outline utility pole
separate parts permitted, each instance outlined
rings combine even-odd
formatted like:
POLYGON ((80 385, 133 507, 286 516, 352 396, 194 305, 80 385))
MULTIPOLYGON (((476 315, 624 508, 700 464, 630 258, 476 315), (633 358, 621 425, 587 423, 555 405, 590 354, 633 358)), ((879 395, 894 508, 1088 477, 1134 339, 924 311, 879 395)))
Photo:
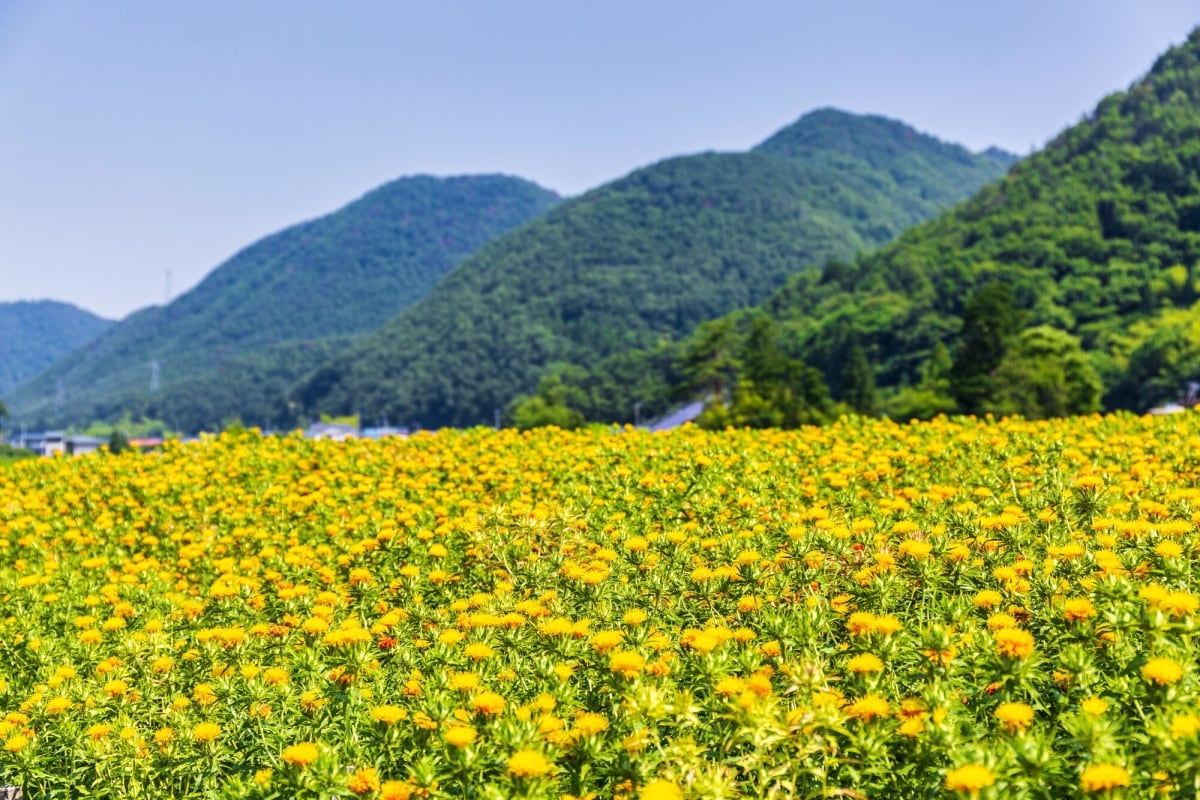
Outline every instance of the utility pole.
POLYGON ((155 394, 158 392, 160 384, 160 368, 158 360, 154 359, 151 363, 150 393, 155 394))
POLYGON ((638 401, 634 403, 635 427, 641 427, 641 419, 640 412, 643 405, 643 401, 638 401))

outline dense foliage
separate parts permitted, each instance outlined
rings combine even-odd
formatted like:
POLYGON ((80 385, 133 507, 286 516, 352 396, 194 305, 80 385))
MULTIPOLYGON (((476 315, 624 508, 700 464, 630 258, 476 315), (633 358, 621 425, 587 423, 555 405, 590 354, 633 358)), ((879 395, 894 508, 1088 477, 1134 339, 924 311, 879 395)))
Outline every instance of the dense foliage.
MULTIPOLYGON (((1181 397, 1200 372, 1200 240, 1200 30, 1183 45, 1168 52, 1128 92, 1108 96, 1087 119, 1063 132, 1044 150, 1014 166, 1008 176, 942 216, 911 229, 883 249, 850 262, 834 259, 821 269, 799 273, 755 312, 734 312, 721 321, 734 348, 742 346, 754 318, 763 312, 775 321, 780 349, 818 370, 838 400, 862 398, 856 387, 871 386, 872 410, 901 419, 928 418, 940 413, 1021 413, 1032 418, 1092 411, 1101 406, 1142 410, 1181 397)), ((623 359, 655 374, 641 381, 642 401, 658 406, 668 404, 681 384, 662 368, 662 352, 630 351, 623 359)), ((712 329, 703 327, 673 350, 677 364, 688 350, 703 346, 712 329)), ((602 420, 630 402, 624 395, 594 418, 602 420)), ((593 384, 603 378, 588 374, 574 380, 593 384)))
MULTIPOLYGON (((544 217, 482 249, 443 280, 430 295, 307 379, 292 395, 305 409, 382 416, 413 426, 464 425, 489 421, 517 395, 532 393, 544 373, 572 366, 590 368, 607 357, 676 339, 698 323, 764 299, 795 271, 872 248, 1002 173, 1008 160, 995 154, 978 155, 918 133, 898 122, 828 110, 807 115, 751 153, 707 154, 665 160, 568 201, 544 217)), ((611 419, 632 419, 635 395, 602 412, 611 419)), ((595 400, 611 395, 599 379, 588 393, 595 400)))
MULTIPOLYGON (((1105 98, 1088 118, 1063 132, 1042 151, 1018 163, 1004 180, 984 188, 974 198, 936 219, 908 231, 888 247, 850 263, 832 262, 822 270, 799 274, 763 307, 786 329, 790 350, 820 369, 834 386, 853 346, 864 347, 882 386, 897 387, 918 383, 939 342, 952 352, 971 343, 964 319, 968 301, 991 283, 1008 287, 1024 327, 1047 326, 1074 335, 1103 381, 1110 407, 1143 408, 1181 393, 1182 378, 1195 379, 1198 373, 1174 374, 1166 362, 1151 371, 1137 351, 1163 339, 1158 330, 1180 324, 1175 308, 1189 309, 1200 295, 1200 34, 1198 30, 1183 44, 1160 57, 1150 72, 1127 91, 1105 98)), ((961 394, 971 387, 956 385, 950 389, 966 410, 1005 410, 1001 402, 978 405, 961 394)))
POLYGON ((331 354, 345 336, 371 331, 425 294, 447 272, 484 243, 542 213, 558 201, 555 194, 526 181, 505 176, 421 177, 402 178, 375 190, 333 214, 286 229, 253 244, 215 269, 203 282, 168 305, 140 311, 7 396, 12 413, 31 422, 40 418, 56 424, 114 418, 124 413, 162 417, 181 429, 214 428, 231 415, 266 425, 278 420, 287 387, 331 354), (158 365, 158 391, 151 393, 154 363, 158 365))
POLYGON ((879 199, 880 207, 872 210, 872 220, 883 229, 877 239, 889 239, 904 229, 935 216, 1002 174, 1017 160, 1014 155, 995 148, 976 154, 925 135, 887 118, 875 115, 854 115, 826 107, 806 114, 800 123, 787 126, 756 147, 756 151, 807 164, 817 162, 823 167, 886 188, 879 199))
POLYGON ((908 426, 858 418, 800 431, 472 431, 348 443, 228 435, 156 454, 29 460, 0 470, 0 783, 40 797, 409 800, 413 798, 695 800, 711 798, 931 798, 973 800, 1195 798, 1200 787, 1200 574, 1192 567, 1200 544, 1200 413, 1167 418, 1087 416, 1049 422, 950 420, 908 426))
POLYGON ((22 381, 32 377, 55 361, 100 335, 114 323, 72 305, 53 301, 0 303, 0 395, 5 394, 22 381))

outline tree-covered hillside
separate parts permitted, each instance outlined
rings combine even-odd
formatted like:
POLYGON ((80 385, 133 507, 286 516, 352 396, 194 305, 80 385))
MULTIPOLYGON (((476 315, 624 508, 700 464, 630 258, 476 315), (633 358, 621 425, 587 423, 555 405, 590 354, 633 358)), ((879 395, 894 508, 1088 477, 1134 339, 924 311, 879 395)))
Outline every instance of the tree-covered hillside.
POLYGON ((70 304, 52 301, 24 301, 0 304, 0 395, 102 333, 114 323, 70 304))
POLYGON ((542 218, 490 244, 451 273, 430 294, 380 330, 333 359, 296 388, 292 398, 308 412, 359 413, 368 418, 430 427, 488 422, 517 395, 532 392, 547 371, 568 365, 593 366, 607 356, 675 339, 702 321, 764 299, 793 273, 835 257, 844 259, 882 244, 910 224, 959 199, 1005 170, 1008 160, 993 153, 977 156, 919 133, 898 122, 826 110, 807 115, 753 152, 689 156, 665 160, 566 202, 542 218))
POLYGON ((558 201, 556 194, 523 180, 505 176, 425 177, 402 178, 375 190, 333 214, 292 227, 256 242, 218 267, 196 287, 168 305, 140 311, 6 396, 12 416, 63 423, 112 418, 125 413, 161 418, 182 429, 210 428, 235 415, 263 425, 285 420, 284 391, 348 337, 374 329, 425 294, 445 274, 484 243, 543 213, 558 201), (55 404, 61 399, 62 415, 54 416, 55 404))
POLYGON ((826 168, 859 176, 885 189, 890 207, 881 221, 896 228, 892 235, 938 214, 951 205, 967 197, 1005 171, 1017 160, 1016 156, 994 147, 977 155, 959 146, 951 145, 887 118, 875 115, 854 115, 835 109, 827 108, 808 113, 799 122, 783 129, 756 147, 756 151, 805 163, 818 162, 826 168))
MULTIPOLYGON (((873 366, 872 376, 897 416, 941 410, 1058 413, 1073 407, 1054 405, 1074 389, 1102 380, 1106 406, 1140 409, 1180 395, 1186 382, 1200 377, 1200 227, 1200 29, 1182 45, 1165 53, 1129 90, 1106 97, 1089 117, 1064 131, 1042 151, 1016 164, 1004 180, 988 185, 965 204, 908 231, 885 248, 852 261, 830 260, 822 269, 799 273, 762 306, 787 352, 820 369, 836 394, 856 350, 873 366)), ((730 317, 733 345, 746 337, 752 315, 730 317)))

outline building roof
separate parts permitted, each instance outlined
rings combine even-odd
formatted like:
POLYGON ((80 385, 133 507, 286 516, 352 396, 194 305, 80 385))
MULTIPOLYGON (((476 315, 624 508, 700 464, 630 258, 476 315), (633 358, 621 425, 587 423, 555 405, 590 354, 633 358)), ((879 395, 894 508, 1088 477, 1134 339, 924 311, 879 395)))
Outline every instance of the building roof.
POLYGON ((360 433, 358 428, 352 424, 319 422, 311 425, 303 432, 306 438, 340 438, 358 437, 360 433))
POLYGON ((646 430, 655 431, 667 430, 681 426, 698 418, 704 409, 704 402, 698 401, 686 405, 675 410, 661 418, 646 425, 646 430))
POLYGON ((69 444, 76 445, 93 445, 98 447, 107 443, 106 440, 91 436, 85 435, 74 435, 66 437, 65 441, 69 444))

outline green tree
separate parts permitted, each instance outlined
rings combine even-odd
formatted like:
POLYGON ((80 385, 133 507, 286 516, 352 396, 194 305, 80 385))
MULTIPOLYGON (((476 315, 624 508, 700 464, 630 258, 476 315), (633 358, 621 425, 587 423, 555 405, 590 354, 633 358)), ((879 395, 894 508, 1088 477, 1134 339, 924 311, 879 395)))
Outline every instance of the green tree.
POLYGON ((721 402, 727 400, 733 381, 733 377, 739 366, 735 353, 735 321, 733 317, 726 317, 711 322, 701 323, 688 343, 679 364, 685 382, 683 388, 685 392, 707 398, 713 398, 721 402))
POLYGON ((558 374, 552 374, 539 381, 537 394, 529 397, 517 398, 510 407, 508 415, 514 427, 523 430, 546 426, 554 426, 565 429, 576 429, 583 425, 585 420, 581 412, 569 406, 571 391, 558 374))
POLYGON ((919 383, 915 386, 907 385, 901 387, 882 402, 883 413, 890 418, 902 421, 931 419, 939 414, 950 414, 957 410, 957 404, 951 393, 951 377, 953 362, 948 349, 943 343, 937 342, 931 355, 921 367, 919 383))
POLYGON ((874 371, 867 357, 865 349, 857 342, 851 349, 846 366, 842 374, 840 400, 857 413, 869 416, 876 414, 876 401, 874 371))
POLYGON ((1132 337, 1131 351, 1125 359, 1125 372, 1108 399, 1112 405, 1141 412, 1157 404, 1180 399, 1184 394, 1189 382, 1200 380, 1200 304, 1187 309, 1165 311, 1153 319, 1134 326, 1131 331, 1132 337))
POLYGON ((1001 363, 1009 343, 1022 327, 1022 314, 1015 308, 1011 288, 1005 283, 993 282, 984 286, 972 295, 964 310, 960 345, 951 369, 952 391, 962 411, 966 413, 980 413, 990 405, 993 395, 993 372, 1001 363))
POLYGON ((920 386, 942 394, 948 395, 950 391, 953 360, 949 350, 944 343, 938 342, 934 347, 929 359, 922 365, 920 386))
POLYGON ((113 429, 108 438, 108 451, 113 454, 118 454, 130 448, 129 440, 124 433, 118 429, 113 429))
POLYGON ((727 426, 761 428, 792 428, 808 424, 819 424, 829 421, 833 414, 833 401, 820 372, 799 360, 787 356, 778 346, 776 329, 769 317, 760 314, 753 318, 736 358, 730 360, 734 371, 732 391, 728 401, 713 393, 697 424, 707 429, 719 429, 727 426))
POLYGON ((1091 413, 1099 409, 1104 386, 1076 337, 1048 326, 1037 326, 1025 330, 1012 340, 994 374, 991 410, 998 413, 1019 414, 1033 419, 1091 413))

